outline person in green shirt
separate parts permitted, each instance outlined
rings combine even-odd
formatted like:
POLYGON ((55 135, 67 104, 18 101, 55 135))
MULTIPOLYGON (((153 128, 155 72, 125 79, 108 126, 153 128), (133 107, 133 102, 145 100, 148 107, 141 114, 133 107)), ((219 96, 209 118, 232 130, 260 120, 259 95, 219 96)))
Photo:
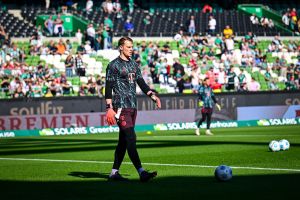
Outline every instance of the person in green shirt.
POLYGON ((105 16, 104 19, 104 26, 107 26, 111 29, 113 29, 114 24, 113 23, 111 19, 107 16, 105 16))
POLYGON ((221 39, 219 34, 217 34, 215 41, 215 45, 219 48, 221 48, 221 44, 223 43, 222 39, 221 39))
POLYGON ((267 82, 268 86, 268 87, 270 90, 274 90, 278 89, 273 79, 272 78, 270 68, 267 68, 267 69, 264 75, 265 81, 267 82))
POLYGON ((238 77, 239 83, 239 91, 245 91, 246 90, 245 85, 246 87, 246 77, 244 73, 244 69, 241 69, 240 73, 238 77))
POLYGON ((103 44, 103 49, 108 49, 109 45, 109 40, 108 42, 109 38, 109 35, 106 29, 106 27, 105 27, 102 32, 103 44))

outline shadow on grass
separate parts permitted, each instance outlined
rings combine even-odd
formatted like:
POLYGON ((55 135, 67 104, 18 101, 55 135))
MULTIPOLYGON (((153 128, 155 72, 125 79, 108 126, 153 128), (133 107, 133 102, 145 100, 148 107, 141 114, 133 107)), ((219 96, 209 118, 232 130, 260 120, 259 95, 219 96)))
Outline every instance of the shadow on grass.
POLYGON ((105 173, 89 172, 71 172, 67 175, 80 178, 100 178, 107 179, 109 175, 109 173, 105 173))
POLYGON ((112 182, 107 180, 104 175, 91 172, 75 172, 80 176, 75 176, 74 181, 51 181, 47 182, 43 181, 10 181, 0 180, 0 185, 1 199, 36 199, 41 200, 56 199, 70 200, 111 199, 137 200, 146 199, 161 199, 165 200, 170 199, 219 199, 282 199, 296 199, 298 196, 298 185, 300 174, 259 175, 251 176, 236 176, 229 182, 218 182, 212 177, 181 176, 165 177, 159 177, 147 183, 141 183, 137 180, 132 180, 125 182, 112 182), (97 178, 92 180, 87 178, 97 178))

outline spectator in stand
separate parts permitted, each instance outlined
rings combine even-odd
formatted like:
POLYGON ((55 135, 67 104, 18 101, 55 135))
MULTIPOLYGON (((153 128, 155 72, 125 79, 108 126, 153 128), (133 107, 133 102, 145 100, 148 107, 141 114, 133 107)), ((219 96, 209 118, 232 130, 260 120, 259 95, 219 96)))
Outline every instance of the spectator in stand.
POLYGON ((258 91, 260 90, 260 84, 256 81, 254 77, 253 76, 251 80, 248 84, 248 91, 253 91, 251 92, 255 91, 253 92, 258 91))
POLYGON ((56 53, 61 55, 65 54, 66 50, 66 45, 61 38, 60 40, 59 38, 59 41, 56 47, 57 49, 56 53))
POLYGON ((66 41, 66 45, 65 43, 66 47, 66 54, 68 54, 72 53, 72 49, 73 47, 71 42, 68 38, 66 41))
POLYGON ((73 75, 74 64, 74 60, 72 54, 69 54, 65 61, 66 75, 68 77, 72 77, 73 75))
POLYGON ((225 39, 226 49, 229 53, 233 53, 232 52, 234 49, 234 42, 233 38, 229 37, 230 38, 225 39))
POLYGON ((244 69, 241 69, 240 72, 239 76, 237 77, 239 81, 238 91, 245 91, 247 90, 246 85, 246 77, 244 73, 244 69))
POLYGON ((87 32, 87 39, 90 43, 91 48, 94 48, 95 46, 95 37, 96 33, 95 28, 94 28, 92 23, 88 25, 87 32))
POLYGON ((202 10, 203 13, 208 13, 206 12, 211 13, 212 13, 213 9, 212 6, 208 5, 210 4, 205 4, 202 10))
POLYGON ((115 0, 117 1, 113 2, 113 12, 117 14, 116 18, 118 19, 122 18, 122 10, 121 5, 119 1, 120 0, 115 0))
POLYGON ((141 63, 140 53, 139 53, 137 48, 134 48, 132 56, 132 58, 139 66, 141 63))
POLYGON ((289 25, 290 20, 288 14, 288 13, 285 13, 282 17, 282 21, 285 25, 287 28, 289 25))
POLYGON ((166 58, 162 60, 161 63, 160 67, 160 71, 163 76, 164 82, 165 85, 169 84, 169 76, 167 66, 168 68, 167 60, 166 58))
POLYGON ((54 24, 54 34, 60 36, 62 36, 64 34, 63 19, 62 21, 61 16, 62 15, 58 14, 57 17, 54 22, 55 26, 54 24))
POLYGON ((0 47, 2 47, 2 45, 3 45, 5 41, 8 37, 5 31, 3 26, 1 24, 0 26, 0 47))
POLYGON ((222 87, 225 85, 226 81, 226 72, 225 72, 223 64, 221 66, 220 64, 219 70, 218 77, 217 75, 217 80, 218 84, 222 85, 222 87))
POLYGON ((281 51, 283 48, 284 47, 283 44, 280 39, 278 35, 275 35, 273 41, 272 39, 272 44, 275 45, 275 50, 277 51, 281 51))
POLYGON ((107 16, 105 16, 104 19, 104 28, 106 31, 108 35, 107 42, 108 40, 108 45, 109 47, 112 43, 112 37, 113 29, 114 25, 111 19, 107 16))
POLYGON ((214 68, 212 67, 210 67, 208 71, 206 73, 206 79, 207 77, 209 81, 209 85, 211 86, 214 86, 216 82, 216 77, 214 72, 214 68))
POLYGON ((67 78, 65 73, 63 72, 61 75, 60 79, 60 83, 62 91, 62 93, 63 95, 68 94, 74 93, 73 91, 73 87, 68 83, 67 78))
POLYGON ((84 52, 87 54, 92 54, 93 52, 93 48, 92 50, 90 41, 86 41, 84 47, 84 52))
POLYGON ((82 41, 83 34, 82 34, 80 29, 79 28, 75 35, 76 38, 79 45, 81 45, 82 41))
POLYGON ((103 49, 109 49, 110 44, 109 41, 109 36, 110 38, 109 33, 107 30, 110 28, 107 26, 105 26, 102 32, 103 44, 103 49))
POLYGON ((144 25, 146 26, 150 24, 151 23, 150 18, 150 17, 148 14, 143 20, 144 25))
POLYGON ((263 26, 265 28, 267 28, 269 25, 269 19, 265 17, 262 17, 260 21, 262 27, 263 26))
POLYGON ((56 43, 52 40, 51 39, 48 45, 49 53, 49 54, 53 54, 52 55, 56 53, 57 51, 57 47, 56 43))
POLYGON ((190 18, 187 22, 188 32, 189 32, 191 36, 193 36, 195 32, 195 25, 196 27, 195 22, 195 18, 192 14, 192 16, 190 16, 190 18))
POLYGON ((132 33, 134 29, 134 25, 133 24, 130 20, 131 19, 127 19, 124 25, 124 28, 127 33, 132 33))
POLYGON ((128 4, 129 12, 131 15, 133 13, 135 4, 134 5, 134 0, 128 0, 128 4))
POLYGON ((215 32, 216 27, 217 23, 213 15, 210 15, 208 25, 208 30, 209 34, 214 34, 215 32))
POLYGON ((182 74, 181 70, 178 70, 175 77, 176 83, 177 81, 176 87, 178 88, 178 92, 181 93, 183 93, 184 86, 184 82, 183 77, 181 74, 182 74))
POLYGON ((253 22, 251 23, 255 25, 259 24, 259 20, 255 13, 253 13, 250 18, 250 21, 253 22))
POLYGON ((228 73, 227 74, 227 88, 225 88, 229 91, 235 90, 235 81, 236 75, 234 71, 234 67, 232 66, 230 66, 230 69, 228 73))
POLYGON ((226 25, 225 29, 223 31, 224 36, 226 39, 231 37, 233 35, 233 31, 230 27, 229 25, 226 25))
POLYGON ((82 60, 81 55, 82 54, 78 53, 75 59, 75 66, 77 74, 80 78, 80 76, 85 76, 85 69, 84 64, 82 60))
POLYGON ((275 25, 274 24, 274 23, 272 19, 270 19, 268 25, 268 27, 272 29, 272 27, 273 29, 275 25))
POLYGON ((289 13, 291 20, 293 17, 297 17, 297 12, 296 8, 294 8, 290 11, 290 15, 289 13))
POLYGON ((113 13, 114 9, 113 11, 113 4, 111 0, 106 0, 106 6, 108 15, 109 14, 113 13))
POLYGON ((44 22, 44 25, 47 30, 48 31, 50 36, 53 36, 54 26, 53 16, 51 14, 48 19, 44 22))
POLYGON ((46 10, 48 10, 50 6, 50 0, 45 0, 45 6, 46 10))
POLYGON ((276 85, 275 85, 273 80, 272 79, 271 71, 269 67, 266 69, 266 71, 264 75, 264 76, 266 83, 267 81, 268 87, 270 90, 274 90, 276 89, 276 85))
POLYGON ((88 13, 92 12, 93 8, 93 1, 91 0, 87 0, 86 5, 86 12, 88 13))
POLYGON ((176 77, 176 75, 179 69, 181 73, 180 75, 183 76, 185 75, 184 67, 183 67, 181 63, 180 63, 178 58, 176 58, 174 59, 173 70, 173 77, 176 77))

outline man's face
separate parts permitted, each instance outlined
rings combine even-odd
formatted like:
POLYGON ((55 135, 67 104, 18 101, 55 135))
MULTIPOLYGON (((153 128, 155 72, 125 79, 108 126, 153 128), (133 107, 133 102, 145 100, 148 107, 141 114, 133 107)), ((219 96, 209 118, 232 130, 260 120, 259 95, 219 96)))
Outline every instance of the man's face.
POLYGON ((209 79, 205 79, 207 80, 203 80, 205 81, 203 82, 205 86, 208 86, 209 84, 209 79))
POLYGON ((125 55, 123 56, 130 57, 131 57, 133 52, 133 43, 130 41, 125 41, 125 43, 121 46, 120 47, 121 52, 125 55))

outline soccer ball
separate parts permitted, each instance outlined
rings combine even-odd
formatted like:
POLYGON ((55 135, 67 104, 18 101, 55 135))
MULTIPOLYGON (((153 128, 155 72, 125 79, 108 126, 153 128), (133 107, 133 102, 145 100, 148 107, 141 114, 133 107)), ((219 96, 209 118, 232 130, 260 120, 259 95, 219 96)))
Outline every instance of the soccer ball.
POLYGON ((279 141, 280 149, 281 150, 288 150, 290 148, 290 144, 289 141, 285 140, 287 139, 283 139, 279 141))
POLYGON ((280 145, 278 141, 273 140, 273 142, 272 140, 269 144, 269 150, 273 152, 281 151, 280 150, 280 145))
POLYGON ((219 181, 229 181, 232 177, 232 170, 229 166, 223 165, 218 166, 215 170, 215 178, 219 181))

